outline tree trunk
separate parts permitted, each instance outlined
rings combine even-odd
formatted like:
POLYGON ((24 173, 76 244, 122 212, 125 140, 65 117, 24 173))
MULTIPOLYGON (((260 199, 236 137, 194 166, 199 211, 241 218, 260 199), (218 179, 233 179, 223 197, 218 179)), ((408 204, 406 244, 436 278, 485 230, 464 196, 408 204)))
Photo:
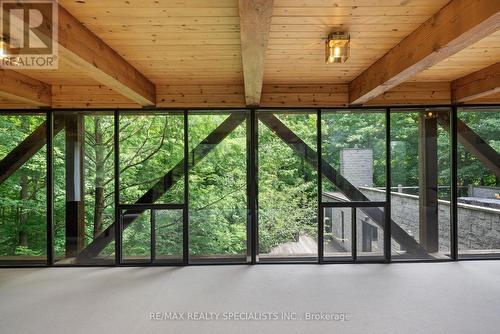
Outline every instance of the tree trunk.
POLYGON ((94 237, 101 233, 103 229, 104 203, 105 198, 104 191, 105 162, 105 154, 103 144, 103 131, 100 118, 97 115, 94 119, 94 137, 96 145, 95 150, 95 188, 94 195, 95 193, 94 218, 94 224, 93 233, 94 237))

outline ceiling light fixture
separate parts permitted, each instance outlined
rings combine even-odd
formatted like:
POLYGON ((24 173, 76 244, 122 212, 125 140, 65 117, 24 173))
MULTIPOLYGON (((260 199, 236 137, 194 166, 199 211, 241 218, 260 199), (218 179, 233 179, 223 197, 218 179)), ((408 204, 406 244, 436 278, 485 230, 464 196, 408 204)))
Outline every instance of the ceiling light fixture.
POLYGON ((4 50, 5 48, 5 43, 2 38, 0 41, 0 59, 3 59, 7 57, 4 50))
POLYGON ((4 65, 16 66, 20 66, 20 62, 19 59, 21 58, 12 57, 6 54, 5 51, 7 45, 2 36, 0 39, 0 62, 4 65))
POLYGON ((328 38, 325 43, 325 59, 326 63, 345 63, 350 55, 350 37, 348 33, 342 32, 334 32, 329 34, 328 38))

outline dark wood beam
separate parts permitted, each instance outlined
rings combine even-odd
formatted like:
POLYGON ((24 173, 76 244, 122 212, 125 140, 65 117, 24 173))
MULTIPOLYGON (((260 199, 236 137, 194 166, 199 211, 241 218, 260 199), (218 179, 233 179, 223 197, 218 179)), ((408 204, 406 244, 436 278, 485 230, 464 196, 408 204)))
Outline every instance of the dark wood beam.
MULTIPOLYGON (((495 175, 500 178, 500 154, 494 149, 464 122, 457 118, 457 140, 464 148, 475 156, 487 168, 495 175)), ((448 113, 438 113, 438 122, 449 134, 450 128, 450 122, 448 113)))
POLYGON ((500 26, 500 1, 484 0, 453 0, 404 39, 386 54, 358 76, 349 85, 349 96, 350 104, 355 105, 363 104, 385 92, 420 72, 432 66, 498 30, 500 26))
MULTIPOLYGON (((46 122, 43 122, 28 136, 18 145, 3 158, 0 162, 0 185, 7 179, 25 163, 38 152, 41 148, 45 146, 47 137, 47 131, 46 122)), ((64 120, 58 117, 55 117, 53 130, 55 135, 61 131, 64 127, 64 120)))
POLYGON ((273 6, 273 0, 239 0, 240 27, 241 43, 242 59, 245 89, 245 98, 247 106, 256 106, 260 105, 264 72, 264 66, 269 36, 273 6))
POLYGON ((458 79, 451 82, 451 91, 452 103, 461 103, 470 101, 500 92, 500 62, 497 63, 458 79))

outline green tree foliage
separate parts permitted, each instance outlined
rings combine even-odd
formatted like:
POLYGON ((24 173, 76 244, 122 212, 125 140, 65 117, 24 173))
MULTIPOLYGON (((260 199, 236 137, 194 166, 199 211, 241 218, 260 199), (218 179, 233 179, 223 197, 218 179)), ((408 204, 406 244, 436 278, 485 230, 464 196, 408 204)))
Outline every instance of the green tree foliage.
MULTIPOLYGON (((298 240, 299 234, 306 234, 312 237, 316 237, 317 225, 317 172, 315 167, 311 166, 274 133, 261 122, 259 122, 258 147, 258 193, 259 245, 260 253, 267 253, 274 247, 283 243, 298 240)), ((299 136, 309 146, 315 149, 316 145, 316 114, 278 114, 277 116, 282 122, 299 136)))
MULTIPOLYGON (((46 194, 45 190, 46 172, 46 151, 45 146, 0 185, 0 256, 7 256, 23 255, 30 256, 42 256, 46 254, 46 194)), ((44 116, 21 116, 8 115, 0 117, 0 159, 2 159, 44 121, 44 116)))
MULTIPOLYGON (((212 151, 201 161, 196 164, 189 174, 189 212, 190 234, 190 254, 195 256, 212 255, 236 255, 246 254, 247 193, 246 180, 247 163, 246 150, 246 124, 243 122, 219 144, 213 147, 212 151)), ((189 129, 197 129, 190 132, 190 151, 196 147, 203 139, 226 119, 229 115, 220 115, 196 114, 189 117, 189 129)))

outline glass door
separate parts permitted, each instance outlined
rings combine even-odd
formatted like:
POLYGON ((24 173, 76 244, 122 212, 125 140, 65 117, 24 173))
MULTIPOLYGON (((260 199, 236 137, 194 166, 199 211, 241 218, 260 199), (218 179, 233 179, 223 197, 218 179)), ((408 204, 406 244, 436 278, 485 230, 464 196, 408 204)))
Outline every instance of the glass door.
POLYGON ((320 123, 321 167, 321 202, 320 219, 322 223, 320 239, 322 239, 322 261, 330 262, 384 261, 387 235, 386 231, 387 185, 387 173, 386 110, 380 109, 368 110, 322 110, 320 123))

